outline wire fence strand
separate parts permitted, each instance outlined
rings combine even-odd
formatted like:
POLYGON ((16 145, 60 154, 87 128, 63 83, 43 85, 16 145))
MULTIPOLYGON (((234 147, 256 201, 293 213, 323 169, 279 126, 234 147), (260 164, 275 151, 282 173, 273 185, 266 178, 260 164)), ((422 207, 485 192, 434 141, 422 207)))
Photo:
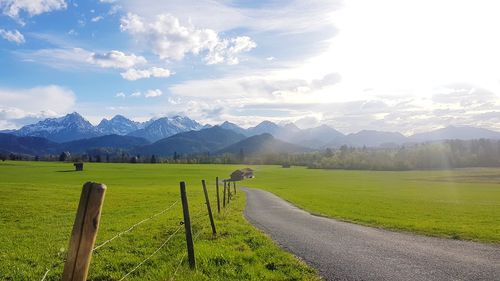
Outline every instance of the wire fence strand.
MULTIPOLYGON (((184 253, 181 258, 174 271, 169 281, 171 281, 175 280, 175 277, 182 264, 183 261, 187 254, 188 253, 184 253)), ((205 228, 203 228, 195 235, 194 240, 195 241, 196 241, 201 233, 202 233, 205 228)))
POLYGON ((142 261, 130 271, 122 277, 119 281, 125 280, 128 276, 134 272, 147 261, 150 259, 166 245, 168 245, 167 244, 175 234, 177 234, 182 227, 182 225, 181 225, 159 246, 156 250, 142 261))
POLYGON ((141 221, 133 225, 127 229, 119 233, 95 247, 92 251, 95 251, 100 248, 104 246, 110 242, 131 231, 136 227, 160 215, 168 211, 169 210, 179 202, 179 200, 178 200, 165 209, 141 221))
MULTIPOLYGON (((179 203, 179 200, 178 200, 165 209, 145 219, 138 222, 127 229, 119 233, 95 247, 94 247, 92 251, 95 251, 100 248, 104 246, 110 242, 131 231, 136 227, 160 215, 168 211, 172 208, 178 203, 179 203)), ((41 280, 41 281, 45 281, 50 271, 57 266, 64 263, 66 261, 62 261, 55 264, 49 268, 47 270, 43 276, 41 280)))
POLYGON ((47 270, 41 280, 42 281, 44 281, 48 274, 50 270, 51 269, 47 269, 47 270))

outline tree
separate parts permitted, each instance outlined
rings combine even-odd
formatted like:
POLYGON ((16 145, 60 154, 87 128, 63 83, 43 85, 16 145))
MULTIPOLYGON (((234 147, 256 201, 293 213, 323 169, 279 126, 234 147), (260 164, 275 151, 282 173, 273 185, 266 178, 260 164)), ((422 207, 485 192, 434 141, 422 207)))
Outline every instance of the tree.
POLYGON ((151 156, 151 158, 150 162, 153 163, 157 163, 157 160, 154 154, 151 156))
POLYGON ((238 156, 240 163, 243 163, 245 158, 244 152, 242 147, 241 149, 240 147, 239 158, 238 156))
POLYGON ((62 152, 59 157, 59 161, 63 162, 69 160, 70 156, 70 153, 66 151, 64 152, 62 152))

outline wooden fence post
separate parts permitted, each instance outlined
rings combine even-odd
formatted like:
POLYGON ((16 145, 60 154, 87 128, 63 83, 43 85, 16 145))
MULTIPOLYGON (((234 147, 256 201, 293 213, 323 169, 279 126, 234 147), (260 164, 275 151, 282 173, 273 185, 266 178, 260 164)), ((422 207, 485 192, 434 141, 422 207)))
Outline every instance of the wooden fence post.
POLYGON ((219 179, 220 178, 216 177, 216 185, 217 201, 217 206, 218 212, 220 215, 220 202, 219 187, 219 179))
POLYGON ((226 182, 228 183, 228 189, 227 187, 228 196, 227 201, 228 199, 227 204, 228 204, 230 203, 231 197, 232 196, 231 191, 231 183, 230 181, 226 182))
POLYGON ((226 205, 226 191, 227 193, 226 188, 226 182, 227 181, 223 180, 224 184, 223 199, 223 206, 225 209, 226 205))
POLYGON ((216 235, 216 228, 215 226, 213 217, 210 203, 206 186, 205 180, 202 180, 202 184, 206 201, 207 207, 208 212, 211 225, 213 235, 216 235))
POLYGON ((189 265, 191 269, 196 269, 196 265, 194 251, 194 246, 191 228, 190 216, 189 211, 188 202, 186 193, 185 182, 180 182, 180 189, 183 212, 185 231, 187 247, 189 265))
POLYGON ((236 193, 236 181, 234 181, 233 184, 234 190, 235 195, 236 193))
POLYGON ((63 281, 82 281, 86 280, 93 250, 98 230, 103 202, 106 190, 106 186, 103 184, 88 182, 83 186, 71 236, 62 278, 63 281))

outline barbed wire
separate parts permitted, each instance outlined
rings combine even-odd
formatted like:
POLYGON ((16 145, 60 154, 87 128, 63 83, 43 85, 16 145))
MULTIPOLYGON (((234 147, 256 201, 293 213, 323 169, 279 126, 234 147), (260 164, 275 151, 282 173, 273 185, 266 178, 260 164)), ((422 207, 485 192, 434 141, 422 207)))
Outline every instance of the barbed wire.
POLYGON ((130 271, 126 274, 120 279, 118 280, 120 281, 124 280, 127 277, 134 272, 147 261, 151 258, 165 246, 175 234, 177 234, 182 227, 182 225, 181 225, 159 246, 156 250, 142 261, 130 271))
POLYGON ((127 229, 117 234, 111 238, 105 241, 99 245, 95 247, 94 248, 92 251, 95 251, 110 242, 117 238, 118 238, 124 234, 128 233, 136 227, 160 215, 168 211, 169 210, 179 202, 179 200, 178 200, 165 209, 133 225, 127 229))

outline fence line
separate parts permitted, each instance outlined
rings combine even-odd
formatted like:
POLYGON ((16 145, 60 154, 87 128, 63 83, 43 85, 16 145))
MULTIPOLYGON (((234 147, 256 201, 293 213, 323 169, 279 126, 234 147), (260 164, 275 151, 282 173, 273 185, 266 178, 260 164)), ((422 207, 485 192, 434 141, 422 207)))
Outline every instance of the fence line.
POLYGON ((41 280, 42 281, 44 281, 48 274, 50 270, 51 269, 47 269, 47 270, 41 280))
POLYGON ((123 280, 131 274, 141 266, 148 260, 151 258, 165 246, 170 240, 174 235, 178 233, 182 226, 182 225, 176 229, 174 233, 173 233, 163 242, 159 248, 158 248, 151 254, 142 261, 135 267, 121 278, 119 281, 121 281, 123 280))
MULTIPOLYGON (((118 233, 111 238, 103 242, 95 247, 91 250, 90 255, 91 256, 93 252, 103 247, 109 243, 125 234, 130 232, 138 226, 155 218, 156 217, 161 215, 173 208, 181 200, 177 200, 172 204, 168 207, 163 210, 144 219, 134 224, 127 229, 118 233)), ((123 281, 124 280, 160 251, 161 249, 165 247, 172 238, 179 232, 183 225, 180 225, 158 248, 143 260, 139 263, 130 271, 125 274, 119 281, 123 281)), ((47 268, 47 270, 40 281, 45 281, 51 270, 54 270, 54 268, 64 263, 66 259, 53 264, 51 267, 47 268)), ((187 253, 184 253, 176 267, 170 280, 174 280, 177 273, 181 266, 184 259, 187 255, 187 253)), ((203 222, 201 222, 202 226, 194 236, 193 242, 196 242, 201 234, 208 226, 203 226, 203 222)), ((208 215, 202 211, 199 213, 192 217, 195 223, 203 217, 208 215)), ((225 190, 227 189, 225 180, 224 182, 225 186, 225 190)), ((230 183, 228 187, 230 193, 230 183)), ((224 191, 224 197, 227 195, 224 191)), ((218 180, 217 183, 218 186, 218 180)))
MULTIPOLYGON (((125 234, 131 231, 136 227, 168 211, 169 210, 178 203, 179 203, 179 200, 178 200, 165 209, 141 221, 133 225, 126 230, 119 233, 95 247, 92 251, 95 251, 108 243, 125 234)), ((47 277, 49 272, 55 267, 64 263, 65 262, 64 260, 56 263, 54 265, 47 269, 47 270, 40 281, 44 281, 47 277)))
POLYGON ((128 229, 117 234, 113 237, 112 238, 105 241, 99 245, 94 248, 93 251, 95 251, 110 242, 124 234, 128 233, 136 227, 166 212, 179 202, 179 200, 178 200, 165 209, 157 213, 152 216, 141 221, 133 225, 129 228, 128 229))
MULTIPOLYGON (((169 281, 173 281, 177 272, 182 264, 182 262, 187 255, 187 253, 184 253, 181 258, 172 276, 169 280, 169 281)), ((202 233, 205 228, 205 227, 198 231, 194 238, 194 241, 196 241, 201 233, 202 233)))

